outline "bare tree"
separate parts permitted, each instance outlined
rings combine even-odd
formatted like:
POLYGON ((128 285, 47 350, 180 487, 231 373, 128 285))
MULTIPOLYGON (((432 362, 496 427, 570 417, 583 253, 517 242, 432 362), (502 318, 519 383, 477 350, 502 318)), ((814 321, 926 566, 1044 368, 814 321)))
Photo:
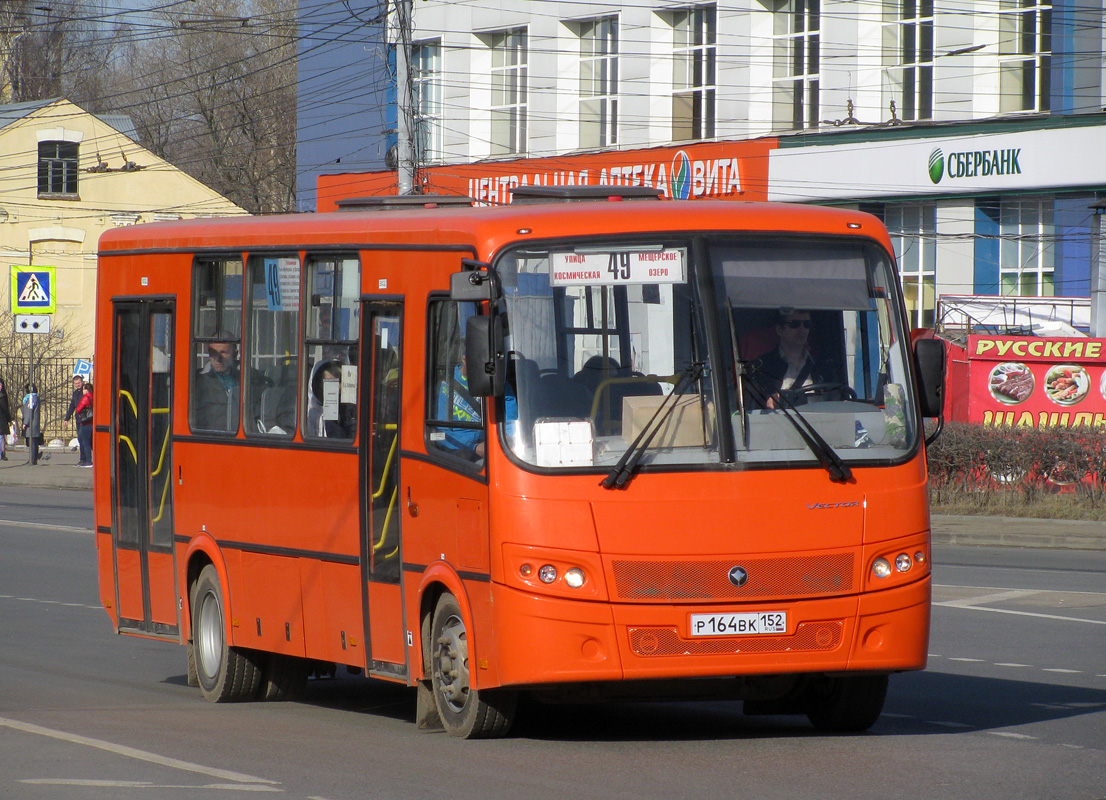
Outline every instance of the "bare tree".
POLYGON ((80 105, 95 103, 104 97, 107 87, 108 68, 120 29, 107 23, 99 4, 83 0, 50 0, 49 5, 33 0, 4 0, 0 5, 0 102, 18 102, 64 96, 80 105))
POLYGON ((148 10, 129 8, 125 13, 93 0, 0 0, 0 103, 66 97, 94 113, 112 112, 128 114, 135 122, 142 145, 253 213, 271 213, 294 209, 296 120, 296 0, 190 0, 186 2, 147 1, 148 10))
POLYGON ((295 3, 291 0, 195 0, 178 11, 176 6, 156 14, 168 35, 154 42, 134 44, 125 49, 115 71, 125 89, 114 109, 132 115, 144 143, 161 156, 255 214, 291 210, 294 206, 296 117, 296 46, 295 3))

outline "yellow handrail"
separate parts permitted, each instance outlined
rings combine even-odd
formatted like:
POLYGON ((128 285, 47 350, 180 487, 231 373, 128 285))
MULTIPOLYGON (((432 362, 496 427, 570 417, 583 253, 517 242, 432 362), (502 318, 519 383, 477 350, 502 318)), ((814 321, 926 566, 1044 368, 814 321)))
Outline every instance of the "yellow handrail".
POLYGON ((126 398, 130 403, 133 414, 137 420, 137 405, 133 397, 130 393, 125 390, 120 389, 119 392, 120 397, 126 398))
POLYGON ((131 440, 127 436, 120 434, 118 437, 118 441, 126 444, 130 450, 133 460, 137 465, 137 452, 131 440))
MULTIPOLYGON (((393 514, 398 496, 398 485, 393 491, 384 520, 381 532, 381 538, 373 547, 374 553, 383 547, 387 536, 388 527, 393 514)), ((391 558, 394 553, 385 558, 391 558)))
MULTIPOLYGON (((398 433, 393 438, 385 464, 381 474, 380 485, 378 489, 371 495, 371 499, 375 500, 380 498, 383 494, 387 485, 387 477, 391 469, 394 456, 397 450, 398 442, 398 433)), ((384 426, 386 430, 395 430, 397 425, 384 426)))
POLYGON ((668 383, 674 385, 679 380, 680 374, 666 375, 659 375, 649 374, 647 375, 609 378, 601 381, 596 388, 590 412, 590 418, 596 421, 600 404, 603 394, 611 385, 635 383, 668 383))

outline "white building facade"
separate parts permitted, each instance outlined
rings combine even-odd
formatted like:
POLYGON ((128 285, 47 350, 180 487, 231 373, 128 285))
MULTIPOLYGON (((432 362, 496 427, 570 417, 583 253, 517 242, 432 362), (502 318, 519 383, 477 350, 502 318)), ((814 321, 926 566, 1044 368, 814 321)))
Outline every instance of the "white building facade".
POLYGON ((739 198, 840 204, 864 208, 883 218, 896 242, 906 297, 917 325, 932 325, 939 294, 1088 295, 1103 227, 1094 205, 1106 194, 1106 78, 1103 0, 872 0, 866 3, 789 0, 586 2, 547 0, 415 0, 410 31, 390 27, 390 42, 410 42, 413 107, 407 122, 423 191, 437 191, 454 175, 484 168, 491 175, 510 175, 512 161, 567 171, 595 154, 670 147, 678 155, 704 143, 769 141, 767 190, 739 198))

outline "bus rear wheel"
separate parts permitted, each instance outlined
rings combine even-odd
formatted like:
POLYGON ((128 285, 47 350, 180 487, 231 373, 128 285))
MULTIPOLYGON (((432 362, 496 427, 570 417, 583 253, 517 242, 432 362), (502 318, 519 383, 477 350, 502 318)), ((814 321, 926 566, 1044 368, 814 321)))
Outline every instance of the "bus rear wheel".
POLYGON ((261 678, 258 656, 228 645, 224 622, 225 618, 222 591, 217 572, 213 565, 206 565, 193 585, 190 595, 192 614, 193 647, 197 678, 203 696, 210 702, 232 702, 253 699, 257 694, 261 678))
POLYGON ((495 738, 505 735, 513 722, 517 705, 517 693, 507 690, 478 690, 473 688, 470 674, 467 630, 457 599, 447 592, 439 600, 431 620, 430 674, 435 703, 442 725, 450 735, 465 738, 495 738))
POLYGON ((884 703, 888 686, 888 675, 861 675, 826 678, 811 688, 807 716, 811 723, 819 730, 834 732, 860 732, 868 730, 880 716, 884 703))

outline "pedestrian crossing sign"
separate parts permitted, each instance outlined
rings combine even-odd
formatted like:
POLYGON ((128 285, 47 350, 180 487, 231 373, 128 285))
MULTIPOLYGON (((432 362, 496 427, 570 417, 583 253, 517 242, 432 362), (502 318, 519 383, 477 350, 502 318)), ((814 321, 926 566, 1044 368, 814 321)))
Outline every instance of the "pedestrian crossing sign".
POLYGON ((56 268, 52 266, 17 266, 11 266, 11 310, 13 314, 24 314, 28 313, 49 314, 56 312, 56 268))

